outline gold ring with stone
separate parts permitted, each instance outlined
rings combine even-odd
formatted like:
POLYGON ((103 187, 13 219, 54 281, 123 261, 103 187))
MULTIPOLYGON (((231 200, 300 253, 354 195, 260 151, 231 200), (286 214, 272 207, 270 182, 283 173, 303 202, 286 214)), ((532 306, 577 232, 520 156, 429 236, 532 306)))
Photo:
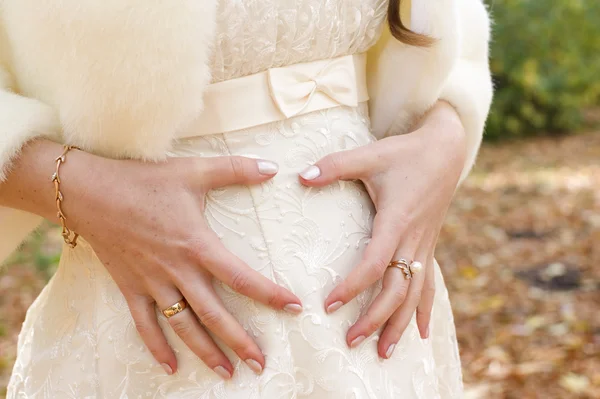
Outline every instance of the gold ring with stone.
POLYGON ((411 279, 412 277, 412 273, 410 269, 410 265, 408 261, 406 259, 402 258, 398 260, 395 260, 389 263, 388 267, 395 267, 401 270, 403 273, 405 279, 411 279))

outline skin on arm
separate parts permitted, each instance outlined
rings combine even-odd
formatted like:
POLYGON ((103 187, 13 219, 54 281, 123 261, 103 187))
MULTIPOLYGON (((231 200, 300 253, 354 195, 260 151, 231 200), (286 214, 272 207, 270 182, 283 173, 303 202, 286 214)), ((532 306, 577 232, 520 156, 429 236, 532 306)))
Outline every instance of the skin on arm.
MULTIPOLYGON (((63 146, 47 140, 35 140, 26 145, 12 167, 7 180, 0 183, 0 205, 7 207, 24 210, 41 216, 54 222, 58 222, 54 188, 51 179, 56 158, 63 150, 63 146)), ((72 189, 73 184, 77 184, 79 178, 85 179, 85 170, 79 170, 75 173, 70 167, 61 172, 65 175, 65 185, 61 184, 61 189, 65 195, 65 208, 77 203, 78 191, 72 189)), ((72 152, 68 158, 81 158, 82 154, 72 152)), ((73 163, 78 162, 74 159, 73 163)))

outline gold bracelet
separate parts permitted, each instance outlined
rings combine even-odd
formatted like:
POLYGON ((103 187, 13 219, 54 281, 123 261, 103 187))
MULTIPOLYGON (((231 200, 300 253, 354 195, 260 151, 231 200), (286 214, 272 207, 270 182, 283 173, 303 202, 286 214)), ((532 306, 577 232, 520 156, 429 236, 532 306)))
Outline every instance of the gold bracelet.
POLYGON ((57 216, 59 218, 62 228, 62 235, 65 242, 67 244, 72 248, 76 248, 77 242, 78 234, 68 228, 66 224, 67 219, 62 209, 62 202, 64 198, 62 193, 60 190, 60 184, 61 182, 59 174, 60 166, 66 162, 66 155, 70 150, 79 148, 73 146, 65 145, 63 153, 56 159, 56 170, 52 177, 52 181, 55 187, 55 198, 58 211, 57 216))

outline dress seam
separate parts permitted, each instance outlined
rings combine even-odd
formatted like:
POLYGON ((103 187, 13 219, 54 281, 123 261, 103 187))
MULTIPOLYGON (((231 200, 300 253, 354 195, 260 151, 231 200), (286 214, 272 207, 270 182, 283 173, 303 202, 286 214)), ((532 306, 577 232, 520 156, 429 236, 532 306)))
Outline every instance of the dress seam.
MULTIPOLYGON (((268 259, 271 266, 271 274, 274 279, 274 272, 273 274, 274 266, 272 252, 267 238, 266 231, 263 225, 257 209, 256 201, 250 187, 246 185, 244 185, 249 195, 252 202, 252 206, 255 214, 258 227, 264 241, 266 249, 268 259)), ((227 140, 225 133, 222 133, 223 141, 228 152, 229 156, 233 156, 232 152, 227 140)))

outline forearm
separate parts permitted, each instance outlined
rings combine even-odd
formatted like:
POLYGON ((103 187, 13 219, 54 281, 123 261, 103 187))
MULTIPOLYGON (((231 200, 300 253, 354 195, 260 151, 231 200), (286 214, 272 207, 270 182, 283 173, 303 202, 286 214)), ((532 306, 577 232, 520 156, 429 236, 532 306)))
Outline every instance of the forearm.
MULTIPOLYGON (((0 182, 0 206, 18 209, 34 213, 54 222, 58 222, 54 187, 51 177, 55 170, 56 158, 63 152, 63 146, 42 138, 31 142, 25 146, 11 168, 5 181, 0 182)), ((71 151, 67 156, 67 162, 60 169, 61 181, 61 190, 64 196, 64 201, 63 205, 66 213, 81 195, 80 185, 86 178, 87 171, 82 166, 89 162, 90 155, 79 151, 71 151)))

